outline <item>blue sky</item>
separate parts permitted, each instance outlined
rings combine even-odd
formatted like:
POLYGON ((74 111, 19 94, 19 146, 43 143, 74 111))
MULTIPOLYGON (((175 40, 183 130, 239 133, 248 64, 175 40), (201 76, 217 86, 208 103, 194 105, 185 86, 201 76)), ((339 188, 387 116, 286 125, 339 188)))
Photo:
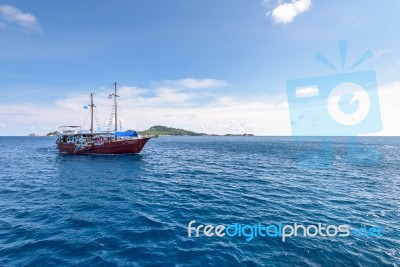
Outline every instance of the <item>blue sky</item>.
MULTIPOLYGON (((257 134, 290 134, 290 122, 286 96, 286 81, 295 78, 334 74, 335 72, 314 60, 316 53, 320 51, 339 66, 338 40, 349 40, 347 62, 352 63, 368 48, 375 56, 356 70, 376 70, 380 90, 388 91, 381 101, 381 106, 390 105, 382 100, 397 97, 400 66, 400 20, 398 13, 400 2, 396 0, 374 1, 268 0, 229 0, 185 0, 107 1, 103 0, 73 1, 48 1, 0 1, 0 89, 2 96, 0 103, 0 135, 25 135, 31 132, 45 133, 67 123, 81 123, 87 111, 82 110, 87 94, 117 81, 126 94, 125 102, 126 106, 125 127, 142 130, 152 125, 161 124, 212 133, 241 132, 253 132, 257 134)), ((398 134, 397 122, 389 116, 383 120, 388 134, 398 134)))

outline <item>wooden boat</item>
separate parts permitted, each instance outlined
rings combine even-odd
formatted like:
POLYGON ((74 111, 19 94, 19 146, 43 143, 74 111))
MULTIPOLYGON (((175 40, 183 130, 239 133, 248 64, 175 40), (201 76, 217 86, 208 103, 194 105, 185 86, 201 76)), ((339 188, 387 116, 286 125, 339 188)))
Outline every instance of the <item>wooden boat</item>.
POLYGON ((59 152, 77 155, 82 154, 90 155, 91 154, 136 154, 140 153, 148 141, 155 136, 141 136, 135 131, 130 131, 124 132, 118 131, 117 102, 117 84, 114 82, 114 93, 110 95, 114 98, 114 113, 115 127, 114 131, 95 132, 93 126, 94 105, 93 98, 94 93, 91 94, 91 101, 89 105, 91 116, 90 131, 85 131, 79 126, 61 126, 56 143, 59 152))

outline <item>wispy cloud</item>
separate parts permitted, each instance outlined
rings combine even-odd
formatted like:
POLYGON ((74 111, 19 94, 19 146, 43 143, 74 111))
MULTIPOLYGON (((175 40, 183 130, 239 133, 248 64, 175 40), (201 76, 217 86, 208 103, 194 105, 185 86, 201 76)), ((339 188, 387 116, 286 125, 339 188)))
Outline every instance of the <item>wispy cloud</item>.
POLYGON ((398 48, 392 48, 390 49, 385 49, 376 51, 373 56, 375 57, 373 58, 379 58, 384 55, 389 54, 394 52, 398 52, 400 49, 398 48))
POLYGON ((120 94, 127 95, 131 97, 138 96, 142 96, 148 93, 149 91, 149 89, 136 87, 132 86, 121 86, 123 87, 119 87, 118 90, 120 94))
POLYGON ((317 86, 308 86, 310 87, 297 88, 296 91, 296 97, 300 98, 303 97, 317 96, 319 91, 317 86))
POLYGON ((164 102, 168 102, 176 104, 180 103, 184 103, 194 96, 194 94, 184 93, 180 93, 175 90, 176 89, 166 87, 162 87, 158 89, 157 90, 157 96, 155 96, 164 102))
POLYGON ((277 24, 286 24, 290 23, 299 15, 309 10, 311 6, 312 2, 311 0, 293 0, 290 2, 274 1, 275 3, 274 5, 271 0, 264 0, 263 5, 268 10, 266 14, 267 16, 271 16, 274 23, 277 24))
POLYGON ((210 79, 208 78, 202 79, 188 78, 184 78, 186 79, 174 80, 168 80, 164 81, 165 84, 170 85, 181 88, 192 89, 197 89, 214 88, 223 87, 229 85, 223 80, 210 79))
MULTIPOLYGON (((289 135, 290 131, 289 113, 283 97, 278 99, 270 96, 266 98, 256 98, 244 100, 232 95, 210 94, 201 90, 189 90, 193 88, 212 88, 224 85, 227 82, 215 82, 221 80, 201 79, 190 78, 175 81, 175 87, 171 85, 168 86, 163 82, 149 88, 140 88, 133 86, 119 87, 119 116, 125 129, 143 130, 158 124, 201 132, 222 134, 227 133, 252 133, 260 135, 264 134, 289 135)), ((15 113, 15 116, 0 116, 0 123, 7 125, 0 129, 0 135, 15 134, 27 134, 33 131, 30 126, 34 126, 37 132, 43 134, 51 131, 46 129, 56 130, 58 125, 79 124, 88 127, 89 119, 88 110, 83 108, 90 101, 87 95, 77 94, 62 98, 46 105, 23 104, 17 105, 11 105, 0 104, 0 113, 15 113), (36 115, 29 118, 29 126, 26 121, 26 116, 22 114, 16 114, 21 110, 27 110, 36 115)), ((95 125, 102 128, 106 127, 113 102, 108 97, 109 92, 105 91, 95 95, 95 125)))
MULTIPOLYGON (((204 101, 201 92, 187 92, 177 91, 173 88, 164 87, 144 89, 132 86, 120 87, 119 113, 125 129, 143 130, 158 124, 201 132, 222 134, 227 133, 253 133, 259 135, 291 135, 289 108, 285 96, 267 96, 263 97, 257 96, 251 99, 242 99, 233 95, 215 95, 204 101)), ((88 126, 89 119, 88 110, 82 108, 88 101, 88 95, 78 95, 60 99, 46 105, 24 104, 0 104, 0 135, 21 134, 27 134, 33 131, 43 134, 56 129, 58 125, 69 124, 79 124, 88 126), (22 110, 27 111, 31 115, 27 124, 27 115, 22 110)), ((398 135, 400 131, 400 124, 396 116, 400 111, 400 106, 396 103, 400 96, 400 82, 381 87, 379 93, 383 126, 383 132, 373 134, 392 135, 398 135)), ((101 127, 105 127, 113 101, 108 99, 108 92, 104 92, 104 95, 96 95, 95 103, 97 108, 95 116, 101 127)), ((306 88, 302 93, 310 93, 312 90, 306 88)))
MULTIPOLYGON (((290 135, 290 122, 288 108, 284 98, 255 99, 242 100, 233 96, 215 96, 206 103, 200 104, 196 102, 203 96, 197 94, 189 95, 175 92, 170 88, 160 88, 154 96, 133 96, 127 97, 120 92, 119 107, 119 113, 125 129, 143 130, 158 124, 201 132, 221 134, 230 133, 251 133, 259 135, 290 135)), ((82 97, 80 102, 77 98, 59 100, 54 108, 57 113, 36 110, 35 112, 44 114, 37 127, 52 126, 56 129, 56 125, 81 123, 89 111, 82 108, 82 97)), ((106 98, 96 100, 96 106, 98 110, 96 114, 99 118, 100 127, 105 127, 111 101, 106 108, 106 98), (102 107, 104 112, 100 111, 102 107)), ((88 127, 88 118, 85 126, 88 127)), ((39 123, 39 119, 34 122, 39 123)), ((3 122, 9 124, 9 121, 3 122)))
POLYGON ((25 13, 18 9, 12 6, 8 5, 0 5, 0 28, 3 27, 3 28, 7 26, 18 26, 26 30, 33 31, 41 31, 41 26, 38 21, 36 17, 30 13, 25 13))

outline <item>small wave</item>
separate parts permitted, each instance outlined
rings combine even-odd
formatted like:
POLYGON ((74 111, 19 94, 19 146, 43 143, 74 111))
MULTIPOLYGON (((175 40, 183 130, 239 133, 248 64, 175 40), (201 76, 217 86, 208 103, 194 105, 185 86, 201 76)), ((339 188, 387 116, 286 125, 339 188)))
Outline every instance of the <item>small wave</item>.
MULTIPOLYGON (((154 265, 165 266, 233 266, 291 265, 322 266, 330 265, 359 266, 400 265, 398 250, 400 235, 397 229, 400 217, 399 176, 399 145, 392 140, 388 143, 383 139, 370 139, 371 145, 377 146, 383 157, 382 166, 364 166, 353 164, 339 143, 333 163, 329 162, 331 154, 324 152, 309 161, 299 161, 298 156, 310 149, 318 146, 320 142, 292 143, 283 138, 226 139, 222 137, 192 138, 166 138, 158 139, 143 156, 109 156, 83 157, 59 155, 50 139, 7 139, 2 148, 0 182, 0 209, 2 213, 0 221, 0 265, 18 266, 31 265, 42 266, 46 264, 57 266, 71 265, 138 266, 154 265), (388 235, 381 238, 328 238, 294 237, 285 242, 275 238, 258 237, 248 242, 243 237, 188 237, 188 223, 195 219, 197 224, 208 224, 301 223, 349 224, 353 226, 381 226, 388 235)), ((359 150, 356 157, 369 157, 367 151, 359 150)))

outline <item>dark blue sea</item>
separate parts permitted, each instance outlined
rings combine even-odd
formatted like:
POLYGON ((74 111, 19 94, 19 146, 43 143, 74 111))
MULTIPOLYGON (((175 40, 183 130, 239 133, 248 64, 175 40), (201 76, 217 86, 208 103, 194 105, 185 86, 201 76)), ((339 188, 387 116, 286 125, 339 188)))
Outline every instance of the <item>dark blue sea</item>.
POLYGON ((318 138, 294 139, 287 137, 161 137, 150 140, 140 155, 110 156, 74 156, 59 154, 56 150, 53 137, 0 137, 0 266, 313 266, 400 266, 400 139, 395 137, 331 138, 318 138), (353 229, 380 227, 382 235, 316 236, 291 236, 283 242, 280 237, 258 236, 249 241, 243 236, 194 236, 188 237, 188 223, 195 220, 193 227, 200 225, 212 225, 299 224, 348 225, 353 229))

